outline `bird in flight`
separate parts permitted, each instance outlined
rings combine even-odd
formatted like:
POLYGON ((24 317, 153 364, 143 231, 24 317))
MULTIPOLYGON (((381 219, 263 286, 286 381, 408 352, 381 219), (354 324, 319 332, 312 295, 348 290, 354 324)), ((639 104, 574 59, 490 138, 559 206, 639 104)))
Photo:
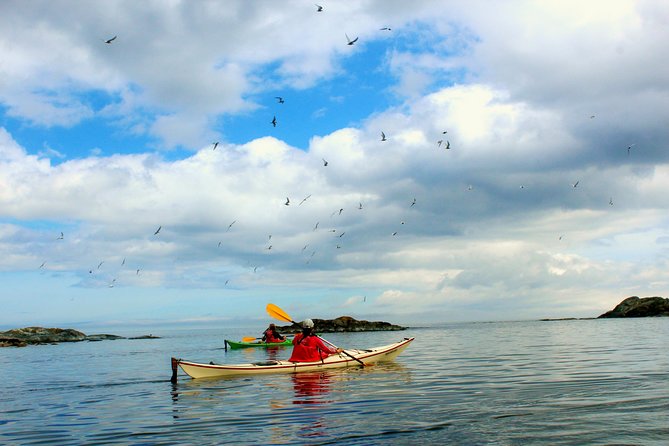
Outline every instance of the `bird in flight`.
POLYGON ((121 266, 124 266, 126 261, 126 258, 123 258, 123 260, 121 264, 121 266))
POLYGON ((353 45, 357 42, 358 38, 358 37, 352 40, 349 38, 347 34, 345 34, 348 41, 348 45, 351 46, 353 45))
POLYGON ((387 141, 385 133, 382 130, 381 135, 381 141, 387 141))
POLYGON ((328 161, 323 158, 322 161, 323 159, 323 163, 325 167, 328 166, 328 161))
POLYGON ((414 198, 410 206, 411 207, 413 207, 416 203, 416 198, 414 198))
POLYGON ((317 230, 318 226, 319 226, 319 222, 317 222, 314 227, 313 230, 313 231, 317 230))
POLYGON ((274 126, 272 127, 276 127, 277 121, 276 122, 276 118, 274 115, 272 120, 271 123, 274 126))
POLYGON ((155 232, 154 231, 154 235, 158 235, 161 230, 162 226, 159 226, 155 232))
POLYGON ((231 223, 230 223, 226 231, 226 232, 230 230, 230 229, 236 222, 236 220, 235 220, 231 223))
POLYGON ((363 209, 363 206, 361 202, 360 201, 358 209, 361 210, 363 209))
POLYGON ((627 147, 627 153, 629 157, 631 149, 631 148, 637 144, 632 144, 627 147))
POLYGON ((576 181, 572 186, 573 188, 577 188, 580 181, 580 180, 576 181))
POLYGON ((611 196, 609 203, 609 205, 613 206, 614 202, 613 204, 613 201, 611 196))
POLYGON ((59 237, 58 236, 56 240, 63 240, 64 238, 64 233, 62 232, 60 232, 60 236, 59 237))
POLYGON ((100 269, 101 267, 104 263, 104 261, 102 261, 98 264, 97 269, 100 269))
POLYGON ((446 143, 445 150, 449 150, 450 148, 450 141, 447 141, 446 143))
POLYGON ((115 36, 109 39, 105 40, 106 45, 107 44, 111 44, 117 37, 116 34, 115 36))
POLYGON ((285 103, 284 99, 281 97, 274 97, 276 98, 278 103, 282 104, 285 103))
POLYGON ((322 12, 324 10, 323 6, 316 4, 315 5, 317 8, 317 12, 322 12))
POLYGON ((39 267, 39 269, 41 269, 45 266, 46 262, 46 261, 42 263, 39 267))
POLYGON ((301 202, 297 205, 299 206, 309 199, 311 196, 311 194, 308 195, 308 196, 301 200, 301 202))
POLYGON ((216 150, 216 149, 219 144, 219 142, 214 142, 213 145, 213 149, 211 150, 216 150))
POLYGON ((287 196, 286 198, 286 203, 285 201, 284 205, 289 206, 290 202, 289 198, 287 196))
POLYGON ((389 27, 382 27, 384 28, 380 28, 380 30, 391 31, 391 28, 389 27))

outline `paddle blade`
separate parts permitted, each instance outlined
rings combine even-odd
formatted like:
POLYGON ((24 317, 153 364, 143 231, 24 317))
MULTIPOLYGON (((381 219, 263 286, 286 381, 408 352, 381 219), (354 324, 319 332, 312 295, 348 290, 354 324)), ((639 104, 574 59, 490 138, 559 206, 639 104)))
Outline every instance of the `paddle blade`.
POLYGON ((245 343, 252 342, 258 339, 259 338, 253 337, 243 337, 242 340, 242 342, 247 342, 245 343))
POLYGON ((296 324, 292 319, 287 313, 277 306, 271 303, 268 303, 266 309, 267 313, 272 317, 279 320, 296 324))

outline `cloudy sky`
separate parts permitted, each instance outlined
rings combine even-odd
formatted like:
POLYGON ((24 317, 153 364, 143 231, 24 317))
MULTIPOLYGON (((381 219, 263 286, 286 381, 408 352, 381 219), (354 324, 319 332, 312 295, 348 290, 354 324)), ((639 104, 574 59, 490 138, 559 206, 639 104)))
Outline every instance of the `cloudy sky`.
POLYGON ((669 296, 669 3, 663 0, 541 1, 391 1, 323 2, 320 13, 312 1, 27 1, 0 2, 0 327, 42 325, 79 327, 130 324, 266 322, 265 304, 273 301, 296 319, 343 315, 402 323, 426 323, 598 316, 628 296, 669 296))

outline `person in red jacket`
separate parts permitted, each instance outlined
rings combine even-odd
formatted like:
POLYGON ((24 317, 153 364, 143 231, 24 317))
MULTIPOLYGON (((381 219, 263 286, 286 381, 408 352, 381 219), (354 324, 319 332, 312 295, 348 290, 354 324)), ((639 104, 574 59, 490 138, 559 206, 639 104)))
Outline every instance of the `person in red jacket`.
POLYGON ((313 333, 314 324, 311 319, 306 319, 302 323, 303 331, 294 337, 293 342, 294 347, 289 361, 294 362, 309 362, 320 361, 333 354, 339 353, 344 350, 337 348, 333 348, 326 345, 321 338, 313 333))
POLYGON ((262 341, 266 343, 279 343, 284 342, 286 338, 280 334, 278 332, 275 325, 272 322, 263 334, 262 341))

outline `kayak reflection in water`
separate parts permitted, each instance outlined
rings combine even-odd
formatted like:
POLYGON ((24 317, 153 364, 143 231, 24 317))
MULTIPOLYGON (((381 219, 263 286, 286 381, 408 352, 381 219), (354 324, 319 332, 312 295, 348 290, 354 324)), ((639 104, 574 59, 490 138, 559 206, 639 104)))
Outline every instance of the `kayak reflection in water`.
POLYGON ((266 343, 277 343, 284 342, 286 338, 279 333, 276 328, 275 324, 270 323, 268 328, 264 332, 262 337, 262 341, 266 343))
POLYGON ((294 362, 309 362, 320 361, 333 354, 339 353, 344 350, 337 348, 332 348, 326 345, 318 336, 314 334, 314 324, 311 319, 307 319, 301 323, 303 331, 296 335, 293 340, 293 350, 289 361, 294 362))

